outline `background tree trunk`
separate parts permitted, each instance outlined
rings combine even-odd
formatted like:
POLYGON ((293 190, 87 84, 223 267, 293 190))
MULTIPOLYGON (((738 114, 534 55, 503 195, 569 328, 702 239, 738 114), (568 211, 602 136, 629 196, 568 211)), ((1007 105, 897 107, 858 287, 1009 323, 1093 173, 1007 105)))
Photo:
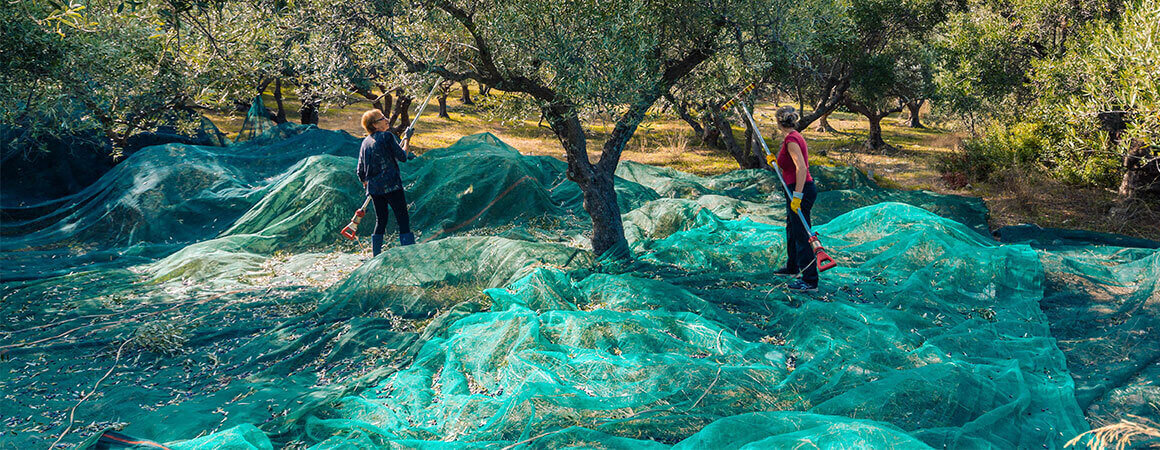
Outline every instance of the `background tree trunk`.
POLYGON ((687 106, 684 102, 679 101, 670 93, 666 93, 664 97, 673 107, 678 116, 690 126, 699 138, 703 138, 705 134, 705 131, 701 124, 693 116, 689 114, 687 106))
POLYGON ((475 104, 471 98, 467 79, 460 82, 461 92, 461 100, 463 104, 468 105, 473 105, 475 104))
POLYGON ((436 95, 438 104, 438 117, 448 119, 450 119, 447 109, 447 99, 453 86, 453 82, 448 80, 441 82, 438 88, 439 93, 436 95))
POLYGON ((390 117, 390 109, 392 105, 392 99, 389 93, 385 93, 380 96, 374 94, 373 90, 370 90, 352 86, 351 91, 361 96, 372 103, 373 108, 378 110, 385 115, 383 117, 390 117))
POLYGON ((926 99, 920 99, 918 100, 906 102, 905 106, 909 110, 908 126, 912 128, 926 128, 920 121, 920 110, 926 99))
POLYGON ((712 114, 706 111, 707 112, 702 113, 701 120, 703 131, 701 138, 702 143, 717 149, 725 149, 724 144, 720 136, 720 132, 717 128, 713 119, 712 114))
POLYGON ((828 122, 828 117, 831 113, 827 113, 820 116, 818 120, 819 124, 816 131, 821 132, 837 132, 828 122))
POLYGON ((318 109, 320 106, 321 102, 317 100, 307 99, 303 99, 299 111, 301 118, 301 124, 310 124, 317 125, 319 121, 319 116, 318 109))
POLYGON ((711 107, 709 114, 713 119, 715 128, 719 134, 719 139, 724 145, 726 149, 739 165, 743 169, 762 168, 762 161, 755 157, 753 152, 749 150, 749 144, 744 149, 736 142, 731 125, 723 113, 719 112, 716 108, 711 107))
POLYGON ((444 92, 437 96, 438 104, 438 117, 443 118, 450 119, 447 109, 447 101, 448 93, 444 92))
MULTIPOLYGON (((1148 146, 1137 140, 1132 140, 1123 155, 1121 168, 1122 172, 1121 181, 1117 191, 1121 206, 1126 206, 1127 201, 1135 198, 1139 190, 1147 184, 1144 180, 1142 169, 1153 161, 1149 161, 1148 146)), ((1107 151, 1112 152, 1121 152, 1123 136, 1128 126, 1128 115, 1120 111, 1104 111, 1097 114, 1097 118, 1100 123, 1100 128, 1108 132, 1107 151)))
POLYGON ((747 120, 742 120, 745 126, 744 137, 744 150, 746 154, 752 154, 756 143, 754 131, 751 125, 747 120))
POLYGON ((384 117, 390 118, 391 116, 394 100, 393 96, 389 92, 385 92, 380 99, 380 103, 375 106, 384 114, 384 117))
POLYGON ((803 131, 809 127, 813 122, 824 116, 826 116, 843 104, 846 100, 846 92, 849 88, 850 78, 847 73, 839 76, 827 78, 818 101, 814 106, 814 110, 807 114, 801 111, 802 116, 795 127, 798 131, 803 131))
POLYGON ((883 141, 881 123, 882 119, 891 114, 899 112, 904 108, 901 104, 893 108, 882 110, 870 106, 864 105, 857 101, 848 98, 844 101, 844 105, 852 111, 866 117, 869 122, 869 134, 865 146, 872 151, 881 152, 886 150, 889 146, 883 141))
POLYGON ((399 88, 396 92, 397 99, 395 103, 394 109, 388 119, 388 123, 392 131, 397 134, 410 125, 409 110, 414 98, 405 95, 404 91, 399 88))
POLYGON ((287 122, 285 109, 283 103, 283 98, 281 86, 282 86, 281 79, 277 78, 275 81, 275 86, 273 96, 277 105, 277 110, 272 120, 279 125, 287 122))
POLYGON ((1128 200, 1136 197, 1139 192, 1158 180, 1148 178, 1146 168, 1160 164, 1160 155, 1149 155, 1149 146, 1142 141, 1134 138, 1129 144, 1123 160, 1123 173, 1121 183, 1118 189, 1120 200, 1128 200))
POLYGON ((871 114, 866 116, 869 122, 869 135, 866 142, 866 147, 872 150, 877 151, 883 150, 886 145, 882 137, 881 121, 884 116, 873 114, 871 114))

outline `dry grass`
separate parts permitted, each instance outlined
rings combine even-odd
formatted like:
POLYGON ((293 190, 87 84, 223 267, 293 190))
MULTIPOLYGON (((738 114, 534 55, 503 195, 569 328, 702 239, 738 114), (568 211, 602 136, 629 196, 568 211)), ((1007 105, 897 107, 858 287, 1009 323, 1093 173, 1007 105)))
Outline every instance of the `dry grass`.
MULTIPOLYGON (((1126 234, 1160 240, 1160 205, 1136 205, 1126 217, 1114 220, 1107 214, 1116 196, 1107 190, 1069 186, 1038 174, 1006 173, 989 182, 957 188, 947 186, 936 167, 940 159, 955 152, 964 136, 929 123, 925 129, 909 128, 897 114, 882 120, 884 139, 895 148, 885 153, 869 152, 862 145, 868 132, 868 123, 859 115, 836 111, 828 120, 837 132, 821 133, 812 128, 804 133, 811 150, 811 162, 820 165, 852 165, 868 173, 882 186, 900 189, 921 189, 947 194, 977 196, 984 199, 991 213, 991 228, 1027 223, 1050 227, 1081 229, 1126 234)), ((436 117, 437 101, 431 99, 411 146, 417 153, 448 146, 464 136, 488 131, 526 154, 563 158, 563 151, 556 137, 538 117, 507 123, 486 120, 473 105, 463 105, 457 96, 448 97, 449 119, 436 117)), ((624 150, 621 159, 671 168, 700 175, 716 175, 736 169, 738 164, 726 152, 703 145, 687 124, 674 117, 651 118, 642 123, 624 150)), ((358 117, 372 105, 364 101, 321 112, 319 127, 329 129, 342 129, 356 136, 362 135, 358 117)), ((593 162, 599 159, 601 145, 611 129, 612 123, 604 121, 588 124, 588 150, 593 162)), ((236 133, 241 126, 244 114, 213 114, 208 115, 226 133, 236 133)), ((755 112, 759 122, 771 125, 776 104, 767 102, 760 105, 755 112)), ((297 100, 289 93, 284 101, 290 121, 298 121, 297 100)), ((769 147, 775 148, 780 139, 774 126, 762 129, 769 147)), ((743 128, 734 128, 735 136, 743 136, 743 128)), ((472 95, 478 99, 478 92, 472 87, 472 95)))
POLYGON ((1091 449, 1102 450, 1109 449, 1122 450, 1130 447, 1134 439, 1138 444, 1149 441, 1153 444, 1160 443, 1160 427, 1145 418, 1134 416, 1130 416, 1136 422, 1124 420, 1120 422, 1091 430, 1077 436, 1066 443, 1064 448, 1081 445, 1080 441, 1086 441, 1085 445, 1091 449))

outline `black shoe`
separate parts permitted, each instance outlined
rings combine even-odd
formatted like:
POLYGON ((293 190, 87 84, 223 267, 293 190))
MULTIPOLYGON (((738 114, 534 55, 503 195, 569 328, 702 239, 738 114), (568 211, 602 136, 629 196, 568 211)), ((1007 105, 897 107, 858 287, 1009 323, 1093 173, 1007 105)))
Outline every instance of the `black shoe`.
POLYGON ((782 269, 775 270, 772 274, 778 275, 795 276, 799 275, 799 271, 795 269, 781 268, 782 269))
POLYGON ((376 256, 381 253, 381 249, 383 245, 384 239, 384 235, 380 234, 372 234, 372 256, 376 256))
POLYGON ((803 280, 799 279, 790 283, 787 287, 792 290, 806 292, 811 292, 817 290, 817 285, 808 283, 803 280))

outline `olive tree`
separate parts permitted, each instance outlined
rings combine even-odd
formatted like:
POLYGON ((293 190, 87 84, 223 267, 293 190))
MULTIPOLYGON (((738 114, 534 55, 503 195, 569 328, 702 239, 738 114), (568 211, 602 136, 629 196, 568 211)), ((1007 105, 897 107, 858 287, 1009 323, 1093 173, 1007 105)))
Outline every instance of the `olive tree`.
POLYGON ((957 5, 941 0, 920 0, 912 2, 899 2, 887 0, 854 0, 850 12, 858 38, 858 54, 851 62, 851 84, 844 101, 844 107, 866 117, 869 122, 869 134, 865 145, 872 150, 881 150, 887 147, 882 137, 881 120, 890 114, 902 111, 907 102, 928 97, 933 87, 933 62, 927 41, 932 30, 947 18, 947 14, 957 5))
POLYGON ((813 109, 805 113, 798 127, 802 129, 818 118, 838 107, 848 81, 841 52, 850 50, 836 36, 849 35, 844 3, 826 0, 805 0, 793 2, 763 3, 754 8, 758 12, 745 20, 744 24, 735 24, 723 38, 724 51, 720 51, 675 85, 664 98, 674 111, 702 138, 702 142, 728 151, 741 168, 767 168, 765 157, 755 140, 756 134, 747 120, 739 120, 745 129, 743 143, 738 143, 733 132, 734 111, 721 111, 719 107, 745 85, 754 84, 759 87, 747 99, 750 105, 780 93, 798 100, 800 108, 809 99, 813 109))
POLYGON ((17 130, 16 142, 4 143, 26 151, 35 150, 43 135, 84 135, 101 136, 120 146, 130 134, 147 129, 161 117, 177 113, 189 98, 183 73, 189 68, 175 59, 163 40, 153 38, 154 26, 146 16, 117 11, 116 4, 96 2, 87 7, 50 2, 4 2, 0 7, 0 90, 0 122, 17 130))
POLYGON ((619 258, 629 257, 614 185, 614 173, 624 148, 647 112, 672 86, 722 49, 724 37, 733 26, 742 27, 748 14, 763 13, 759 3, 739 0, 658 2, 635 0, 618 0, 598 2, 570 1, 419 0, 403 9, 418 17, 398 22, 390 45, 412 71, 435 73, 450 81, 473 80, 498 90, 525 94, 534 100, 565 151, 568 177, 583 189, 584 207, 593 220, 592 248, 602 257, 619 258), (588 132, 582 119, 592 112, 613 117, 615 123, 593 163, 587 144, 588 132), (458 60, 451 65, 429 50, 433 45, 455 46, 458 60), (420 20, 437 25, 437 36, 416 35, 422 27, 405 27, 420 20))
POLYGON ((968 0, 949 12, 946 19, 935 26, 927 41, 935 48, 934 80, 936 91, 933 100, 938 108, 959 117, 973 135, 979 133, 978 125, 994 119, 1001 123, 1018 121, 1036 101, 1032 83, 1036 62, 1063 57, 1070 41, 1086 36, 1085 24, 1106 20, 1116 20, 1124 9, 1123 0, 1058 2, 1035 0, 968 0))
POLYGON ((1155 0, 1138 0, 1128 5, 1122 20, 1097 22, 1081 30, 1083 37, 1073 40, 1061 57, 1036 61, 1032 87, 1036 102, 1031 105, 1032 117, 1042 124, 1042 132, 1048 136, 1051 165, 1068 178, 1117 188, 1121 200, 1131 199, 1143 192, 1160 192, 1160 81, 1160 23, 1154 19, 1160 15, 1160 3, 1155 0))

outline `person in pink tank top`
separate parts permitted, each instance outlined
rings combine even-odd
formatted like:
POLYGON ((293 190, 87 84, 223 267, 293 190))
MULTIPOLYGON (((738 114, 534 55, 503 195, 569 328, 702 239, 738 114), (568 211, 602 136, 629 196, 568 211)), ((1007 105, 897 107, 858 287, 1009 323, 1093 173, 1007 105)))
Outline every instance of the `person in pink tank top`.
POLYGON ((775 274, 801 277, 788 285, 792 289, 802 291, 812 291, 817 289, 819 279, 815 257, 809 242, 809 235, 797 213, 800 211, 807 224, 811 224, 810 213, 817 196, 816 186, 809 171, 809 156, 805 140, 795 127, 801 116, 792 106, 783 106, 776 111, 776 118, 779 128, 785 136, 777 156, 767 155, 767 161, 771 166, 775 164, 781 170, 783 179, 793 193, 787 202, 786 241, 787 261, 785 267, 775 270, 775 274))

